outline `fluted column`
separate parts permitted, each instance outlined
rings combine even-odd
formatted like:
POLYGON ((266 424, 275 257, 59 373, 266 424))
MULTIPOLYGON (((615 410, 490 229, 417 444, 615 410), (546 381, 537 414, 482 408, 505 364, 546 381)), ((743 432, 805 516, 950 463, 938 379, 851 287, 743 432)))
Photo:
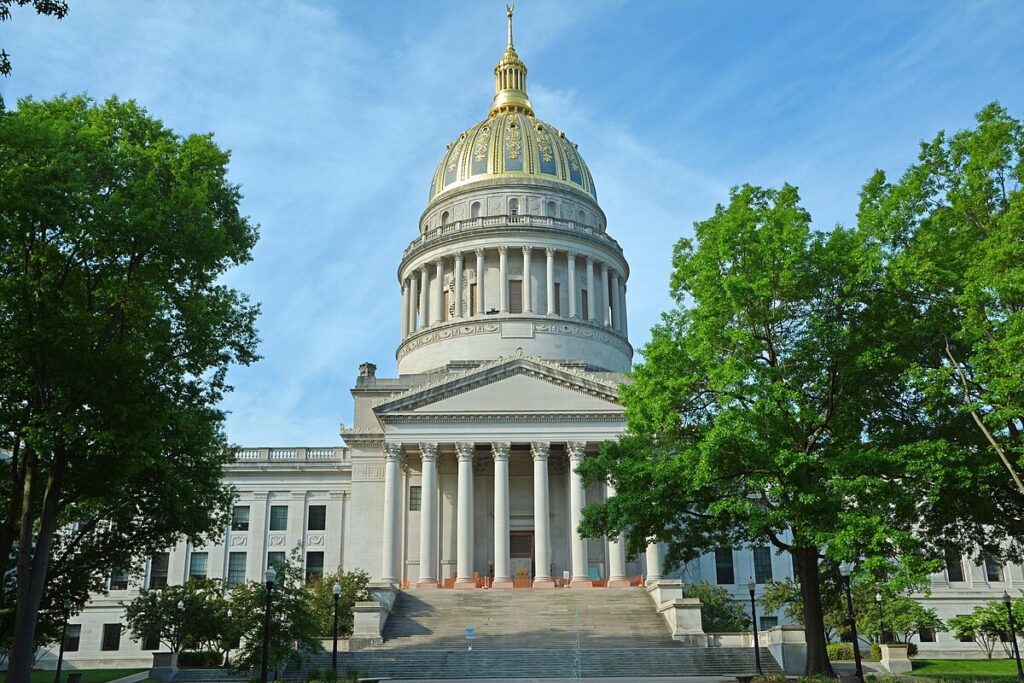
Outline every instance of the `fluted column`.
POLYGON ((523 262, 523 285, 522 289, 523 303, 523 313, 532 313, 532 298, 531 265, 531 258, 532 246, 522 246, 523 262))
POLYGON ((513 584, 511 573, 510 548, 509 487, 509 466, 510 442, 492 442, 491 447, 494 464, 494 575, 492 588, 511 588, 513 584))
POLYGON ((613 270, 611 272, 610 300, 611 304, 611 316, 613 329, 617 331, 621 330, 620 291, 618 272, 613 270))
POLYGON ((548 462, 550 446, 549 442, 532 442, 531 447, 534 466, 534 521, 535 543, 535 573, 533 583, 533 588, 554 588, 554 582, 550 575, 550 513, 548 471, 548 462))
POLYGON ((408 327, 410 334, 417 332, 417 314, 419 305, 418 296, 418 279, 415 272, 409 277, 410 288, 409 303, 410 304, 408 322, 408 327))
POLYGON ((581 476, 576 470, 584 461, 586 442, 569 442, 567 446, 569 461, 569 468, 571 544, 571 558, 572 572, 571 587, 576 588, 584 588, 591 587, 592 583, 588 573, 587 542, 580 534, 578 529, 582 521, 582 511, 586 504, 585 493, 581 476))
POLYGON ((429 290, 427 268, 424 264, 420 269, 420 320, 419 325, 421 330, 429 325, 429 320, 428 315, 429 311, 428 306, 428 296, 429 290))
MULTIPOLYGON (((624 538, 624 534, 620 534, 617 538, 608 538, 608 547, 609 569, 607 587, 614 588, 629 587, 629 581, 626 575, 624 538)), ((615 494, 614 486, 610 483, 606 485, 606 499, 613 497, 615 494)))
POLYGON ((546 247, 546 289, 547 299, 546 314, 550 316, 555 314, 555 309, 556 305, 555 300, 554 265, 555 263, 555 249, 551 247, 546 247))
POLYGON ((437 287, 435 293, 435 304, 432 308, 431 317, 433 323, 440 323, 444 321, 444 263, 442 257, 435 258, 435 275, 437 282, 437 287))
POLYGON ((663 560, 661 556, 660 546, 657 541, 650 542, 646 549, 646 556, 647 572, 646 583, 650 584, 663 578, 663 560))
POLYGON ((509 308, 508 291, 508 247, 504 245, 499 247, 499 312, 503 313, 507 313, 509 308))
POLYGON ((622 281, 620 291, 620 308, 621 312, 620 315, 621 331, 624 336, 628 336, 628 326, 626 300, 626 285, 625 281, 622 281))
POLYGON ((485 270, 485 251, 482 247, 476 249, 476 311, 477 315, 481 315, 485 314, 486 310, 484 306, 485 299, 484 292, 485 270))
POLYGON ((398 554, 400 501, 400 464, 402 444, 393 442, 385 442, 384 447, 385 472, 384 485, 384 502, 381 581, 394 584, 399 582, 398 554))
POLYGON ((587 319, 591 322, 595 322, 596 304, 596 295, 594 285, 594 266, 592 257, 586 257, 586 272, 588 299, 588 304, 587 319))
POLYGON ((437 588, 437 542, 438 538, 437 525, 437 471, 438 443, 419 443, 421 458, 421 490, 419 576, 417 586, 423 588, 437 588))
POLYGON ((456 446, 458 462, 457 538, 457 563, 455 588, 475 589, 475 582, 473 576, 473 468, 474 444, 469 442, 457 442, 456 446))
POLYGON ((463 318, 462 304, 463 288, 463 252, 456 252, 454 259, 454 318, 463 318))
POLYGON ((401 288, 401 303, 402 307, 401 320, 401 339, 405 339, 409 333, 409 292, 407 282, 403 281, 401 288))
POLYGON ((605 327, 610 326, 611 322, 610 317, 609 277, 609 269, 608 264, 603 263, 601 266, 601 290, 602 322, 605 327))
POLYGON ((577 254, 570 250, 567 255, 568 304, 568 314, 569 318, 574 319, 578 318, 577 309, 577 293, 576 282, 575 265, 577 254))

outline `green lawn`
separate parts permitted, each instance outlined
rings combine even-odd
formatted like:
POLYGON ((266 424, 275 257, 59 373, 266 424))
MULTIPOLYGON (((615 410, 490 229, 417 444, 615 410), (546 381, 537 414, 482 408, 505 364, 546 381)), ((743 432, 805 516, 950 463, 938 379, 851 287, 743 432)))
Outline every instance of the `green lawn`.
MULTIPOLYGON (((82 683, 104 683, 139 672, 146 669, 122 669, 78 670, 63 668, 61 674, 61 682, 66 683, 68 672, 82 673, 82 683)), ((31 683, 54 683, 55 671, 49 671, 33 671, 31 675, 31 683)), ((0 683, 6 683, 6 672, 0 672, 0 683)))
POLYGON ((1014 659, 913 659, 913 675, 925 677, 959 676, 974 677, 988 681, 1016 681, 1016 665, 1014 659))

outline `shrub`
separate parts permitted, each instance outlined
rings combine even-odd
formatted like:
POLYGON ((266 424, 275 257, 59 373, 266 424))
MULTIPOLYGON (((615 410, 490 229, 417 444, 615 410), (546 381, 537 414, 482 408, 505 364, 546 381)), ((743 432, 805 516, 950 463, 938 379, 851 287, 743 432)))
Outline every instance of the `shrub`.
POLYGON ((783 683, 787 680, 785 674, 769 674, 765 675, 755 676, 751 679, 753 683, 783 683))
POLYGON ((802 676, 798 679, 799 683, 833 683, 837 682, 835 678, 819 674, 815 674, 817 675, 802 676))
POLYGON ((185 651, 179 653, 178 662, 179 667, 186 668, 219 668, 223 663, 224 657, 223 653, 211 651, 185 651))
POLYGON ((849 661, 854 659, 854 651, 851 643, 829 643, 827 646, 827 656, 832 661, 849 661))
POLYGON ((880 644, 876 643, 872 643, 870 646, 870 656, 869 661, 876 662, 881 661, 881 648, 880 644))

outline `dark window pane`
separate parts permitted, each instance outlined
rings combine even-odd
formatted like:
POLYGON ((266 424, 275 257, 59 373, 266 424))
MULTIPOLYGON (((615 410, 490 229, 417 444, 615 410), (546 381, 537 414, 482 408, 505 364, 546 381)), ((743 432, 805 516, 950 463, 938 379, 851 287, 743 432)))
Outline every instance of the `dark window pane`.
POLYGON ((308 581, 321 578, 323 576, 324 558, 324 553, 320 551, 315 552, 307 552, 306 559, 306 580, 308 581))
POLYGON ((735 580, 732 549, 720 549, 715 551, 716 575, 717 583, 721 585, 735 584, 735 580))
POLYGON ((121 623, 116 624, 104 624, 102 635, 101 650, 106 651, 117 651, 119 647, 121 631, 121 623))
POLYGON ((246 571, 246 552, 230 552, 229 557, 227 584, 229 587, 239 584, 245 581, 246 571))
POLYGON ((921 642, 935 642, 935 633, 933 630, 926 628, 922 628, 919 633, 919 638, 921 642))
POLYGON ((763 630, 767 630, 774 627, 778 625, 778 618, 774 616, 763 616, 759 618, 760 624, 760 628, 763 630))
POLYGON ((410 486, 409 501, 409 511, 420 511, 422 502, 422 490, 421 486, 410 486))
POLYGON ((960 582, 964 581, 964 573, 960 555, 956 549, 950 548, 946 548, 944 554, 948 580, 952 582, 960 582))
POLYGON ((152 651, 159 650, 160 646, 160 639, 159 635, 148 635, 143 640, 141 649, 145 651, 152 651))
POLYGON ((755 575, 755 581, 758 585, 766 583, 773 578, 771 552, 768 547, 758 547, 753 549, 753 556, 755 575))
POLYGON ((208 575, 208 552, 192 552, 190 559, 189 575, 190 579, 205 579, 208 575))
POLYGON ((274 567, 276 571, 280 571, 280 566, 284 564, 286 560, 286 553, 282 551, 272 551, 267 553, 267 567, 274 567))
POLYGON ((111 573, 110 590, 126 590, 128 587, 128 575, 127 571, 121 570, 116 570, 111 573))
POLYGON ((161 588, 167 586, 168 577, 169 553, 160 553, 153 556, 151 561, 150 578, 149 586, 151 589, 156 588, 161 588))
POLYGON ((508 283, 509 309, 509 313, 523 313, 523 285, 522 280, 510 280, 508 283))
POLYGON ((311 505, 308 510, 309 514, 308 521, 308 530, 313 530, 322 531, 326 529, 326 505, 311 505))
POLYGON ((270 513, 270 531, 285 531, 287 528, 287 522, 288 510, 287 506, 271 506, 270 513))
POLYGON ((64 650, 67 652, 75 652, 79 650, 81 631, 81 624, 68 624, 66 633, 64 650))
POLYGON ((249 527, 249 521, 250 511, 249 506, 235 506, 233 509, 231 529, 234 531, 248 531, 249 527))
POLYGON ((985 569, 988 582, 1000 582, 1004 580, 1003 577, 1002 565, 998 553, 992 549, 986 549, 983 554, 983 562, 985 569))

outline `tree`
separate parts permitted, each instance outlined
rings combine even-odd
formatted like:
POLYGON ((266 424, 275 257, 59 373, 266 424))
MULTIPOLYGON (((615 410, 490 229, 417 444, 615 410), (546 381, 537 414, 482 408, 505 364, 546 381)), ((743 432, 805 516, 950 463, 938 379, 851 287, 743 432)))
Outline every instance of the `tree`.
MULTIPOLYGON (((288 561, 276 566, 277 576, 272 595, 272 616, 269 632, 269 661, 272 669, 279 670, 286 665, 301 666, 304 656, 321 650, 320 638, 323 634, 323 616, 313 592, 304 580, 298 554, 293 552, 288 561)), ((265 585, 258 582, 248 582, 232 588, 229 600, 233 620, 237 623, 242 638, 240 651, 231 665, 238 670, 258 669, 261 665, 266 597, 265 585)))
POLYGON ((172 546, 184 533, 197 543, 216 537, 225 526, 232 493, 221 483, 222 465, 233 457, 222 431, 224 414, 217 406, 226 390, 227 367, 254 361, 256 307, 219 280, 229 268, 249 260, 257 230, 238 212, 239 190, 226 179, 228 156, 206 135, 178 136, 134 103, 111 99, 100 106, 85 97, 63 97, 44 102, 22 99, 17 110, 0 113, 0 295, 0 450, 5 474, 0 480, 0 576, 16 578, 1 595, 13 615, 9 681, 26 683, 40 615, 66 596, 79 607, 113 567, 137 569, 144 555, 172 546), (70 588, 66 595, 54 590, 62 583, 70 588))
POLYGON ((627 533, 630 552, 640 552, 652 538, 668 543, 667 564, 674 567, 713 549, 733 545, 769 545, 792 555, 801 592, 808 647, 807 674, 832 673, 825 648, 819 560, 863 558, 861 571, 889 571, 894 580, 918 582, 935 563, 920 553, 912 532, 918 493, 901 475, 908 468, 904 454, 890 443, 902 435, 903 406, 895 402, 908 362, 898 320, 889 315, 893 297, 877 287, 883 262, 878 243, 861 231, 842 228, 816 233, 794 187, 775 189, 746 186, 732 190, 728 206, 717 206, 712 217, 695 224, 695 239, 681 239, 674 249, 671 291, 676 307, 662 316, 621 394, 626 410, 627 434, 617 442, 604 444, 600 457, 586 461, 580 469, 589 482, 611 480, 618 494, 607 502, 587 507, 582 528, 588 536, 627 533))
POLYGON ((684 587, 684 597, 700 599, 701 603, 701 609, 702 627, 705 632, 714 633, 742 632, 750 628, 751 621, 740 603, 736 602, 725 588, 711 584, 706 581, 701 581, 684 587))
POLYGON ((308 586, 313 606, 317 613, 320 624, 320 635, 330 635, 333 631, 334 600, 333 587, 336 582, 341 588, 338 611, 338 637, 351 635, 354 624, 354 607, 356 602, 371 600, 368 586, 370 578, 368 573, 358 569, 348 572, 339 570, 310 582, 308 586))
POLYGON ((135 599, 125 605, 125 622, 134 639, 143 641, 151 639, 158 640, 174 652, 197 648, 220 651, 228 623, 226 616, 227 606, 219 580, 192 579, 184 584, 142 591, 135 599))
MULTIPOLYGON (((38 14, 52 16, 61 19, 68 13, 68 5, 66 0, 0 0, 0 22, 10 21, 11 15, 10 8, 12 4, 23 6, 31 3, 38 14)), ((0 75, 8 76, 12 69, 9 54, 4 50, 0 50, 0 75)))

